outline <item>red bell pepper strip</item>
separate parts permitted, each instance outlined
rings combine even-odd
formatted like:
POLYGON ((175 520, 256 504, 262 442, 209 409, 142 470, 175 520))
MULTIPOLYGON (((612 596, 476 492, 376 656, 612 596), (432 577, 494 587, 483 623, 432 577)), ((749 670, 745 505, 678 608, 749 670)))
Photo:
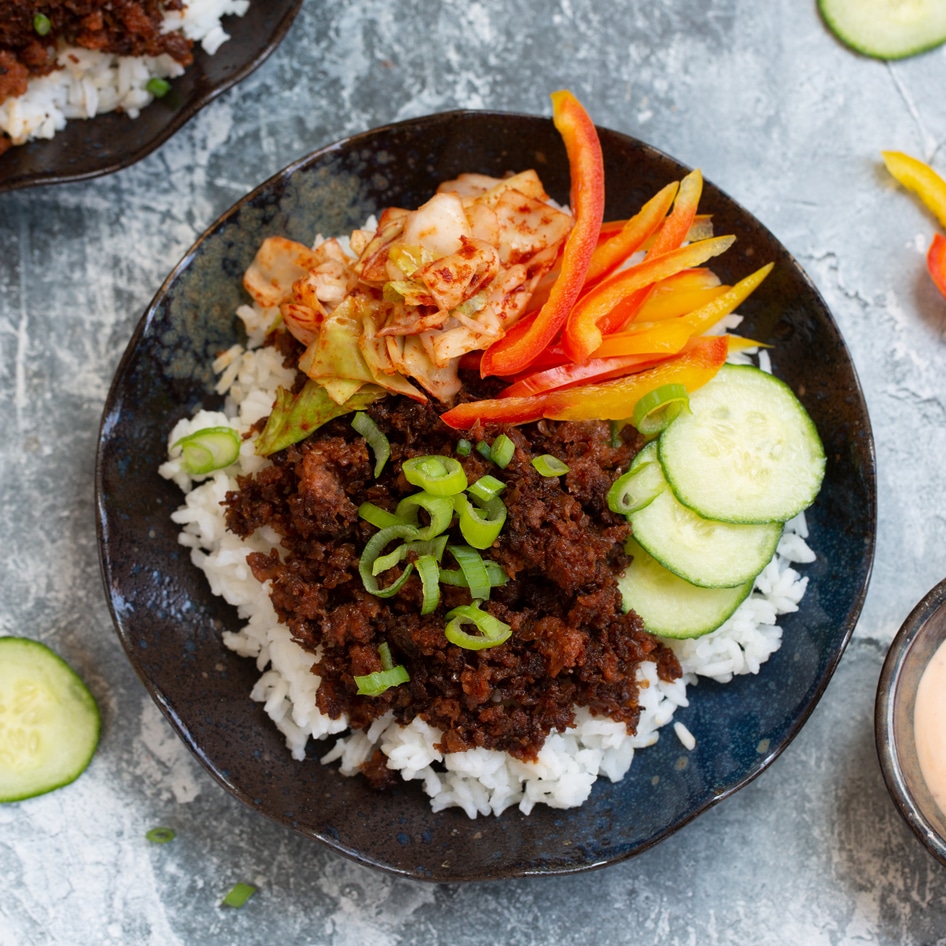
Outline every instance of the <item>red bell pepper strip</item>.
POLYGON ((671 182, 646 202, 638 213, 626 222, 619 232, 597 246, 590 260, 585 281, 585 288, 609 274, 634 253, 638 251, 647 239, 656 232, 666 217, 679 187, 678 182, 671 182))
POLYGON ((946 297, 946 239, 941 234, 935 233, 927 254, 927 264, 928 270, 935 284, 942 294, 946 297))
POLYGON ((559 420, 624 420, 631 416, 637 401, 647 393, 665 384, 680 383, 691 393, 714 376, 725 361, 729 343, 724 335, 696 339, 686 350, 651 367, 630 375, 594 384, 584 384, 529 396, 497 398, 463 403, 442 414, 441 419, 454 429, 469 429, 478 422, 520 424, 545 418, 559 420))
POLYGON ((611 357, 593 358, 582 364, 566 363, 534 373, 516 382, 499 393, 498 398, 517 397, 537 394, 566 387, 605 380, 609 378, 621 376, 649 367, 673 355, 673 353, 663 355, 643 354, 634 354, 611 357))
POLYGON ((573 361, 584 361, 602 344, 603 333, 599 323, 620 304, 634 293, 682 270, 698 266, 729 248, 735 240, 733 236, 716 237, 690 244, 643 261, 606 279, 579 300, 572 310, 562 340, 562 348, 573 361))
POLYGON ((565 242, 559 275, 552 287, 548 299, 539 311, 528 332, 510 338, 509 333, 486 349, 481 364, 483 376, 491 374, 508 375, 515 374, 530 365, 560 330, 583 287, 589 262, 596 246, 604 211, 604 169, 601 148, 596 129, 587 112, 570 92, 563 90, 552 94, 553 121, 565 144, 571 176, 570 203, 575 222, 565 242))

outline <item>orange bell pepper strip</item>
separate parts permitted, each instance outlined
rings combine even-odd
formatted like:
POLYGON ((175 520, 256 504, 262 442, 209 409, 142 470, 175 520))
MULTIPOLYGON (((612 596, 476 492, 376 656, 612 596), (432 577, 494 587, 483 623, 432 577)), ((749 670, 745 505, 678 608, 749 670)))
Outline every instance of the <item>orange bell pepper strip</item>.
POLYGON ((562 255, 560 273, 551 288, 548 298, 531 324, 529 331, 511 338, 508 333, 485 350, 481 365, 483 376, 491 374, 510 375, 521 371, 535 359, 560 330, 583 287, 589 263, 596 246, 604 212, 604 168, 601 147, 596 128, 588 114, 572 93, 562 90, 552 94, 553 121, 565 144, 571 176, 570 203, 575 222, 566 239, 562 255))
POLYGON ((632 331, 605 336, 601 346, 593 353, 592 361, 602 358, 636 354, 673 354, 683 349, 689 339, 700 332, 695 332, 692 327, 681 319, 674 319, 650 324, 638 331, 632 331))
POLYGON ((666 217, 679 187, 679 182, 671 182, 645 203, 639 212, 625 223, 621 230, 597 246, 590 260, 585 281, 585 288, 609 274, 638 250, 657 230, 666 217))
POLYGON ((602 343, 603 333, 599 323, 632 294, 682 270, 698 266, 728 249, 736 238, 732 236, 722 236, 696 242, 644 260, 638 264, 621 271, 606 279, 579 300, 572 310, 562 337, 562 347, 569 357, 578 362, 586 360, 602 343))
POLYGON ((935 233, 927 254, 927 264, 928 270, 935 284, 942 294, 946 297, 946 239, 941 234, 935 233))
POLYGON ((497 398, 463 403, 442 414, 440 419, 454 429, 469 429, 479 422, 486 424, 491 423, 520 424, 544 418, 558 420, 625 420, 632 415, 638 400, 646 394, 665 384, 680 383, 691 393, 714 376, 725 361, 729 344, 725 335, 693 339, 693 344, 682 352, 651 367, 616 379, 564 388, 529 396, 497 398))

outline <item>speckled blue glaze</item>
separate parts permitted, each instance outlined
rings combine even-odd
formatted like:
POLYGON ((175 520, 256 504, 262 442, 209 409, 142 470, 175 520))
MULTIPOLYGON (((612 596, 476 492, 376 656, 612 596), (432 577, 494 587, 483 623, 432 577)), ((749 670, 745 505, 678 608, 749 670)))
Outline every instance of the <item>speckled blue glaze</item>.
MULTIPOLYGON (((169 429, 178 417, 218 402, 210 385, 210 359, 237 338, 232 312, 242 300, 239 277, 263 236, 280 233, 309 242, 317 233, 342 233, 388 203, 411 207, 426 199, 438 181, 466 170, 495 174, 535 166, 553 197, 568 200, 568 167, 558 135, 548 119, 490 112, 453 112, 397 124, 331 145, 290 166, 234 206, 190 249, 146 311, 119 366, 103 415, 96 474, 101 567, 116 627, 132 665, 183 740, 226 788, 252 808, 365 864, 428 881, 451 881, 575 872, 620 861, 652 846, 754 778, 773 761, 804 724, 837 665, 860 613, 873 559, 876 507, 873 439, 860 387, 844 342, 819 294, 791 256, 760 223, 708 182, 700 209, 713 215, 716 233, 736 233, 738 243, 713 266, 729 282, 772 259, 776 269, 741 309, 747 317, 741 332, 773 345, 773 367, 804 401, 824 440, 829 464, 822 493, 809 513, 810 541, 819 559, 805 570, 811 581, 800 612, 783 618, 784 643, 760 674, 722 686, 702 681, 678 717, 696 737, 697 747, 688 754, 670 734, 639 755, 621 784, 598 783, 583 808, 565 812, 539 807, 527 818, 514 809, 497 818, 471 820, 458 809, 432 814, 421 791, 411 784, 380 795, 311 757, 302 764, 292 761, 279 735, 248 695, 256 676, 255 665, 223 648, 220 629, 237 626, 237 616, 211 593, 178 544, 170 515, 180 493, 157 475, 169 429)), ((608 217, 628 216, 659 187, 688 169, 629 136, 601 130, 608 185, 608 217)))
POLYGON ((171 81, 171 90, 164 99, 144 109, 135 120, 119 112, 103 114, 90 121, 73 120, 51 140, 38 140, 9 150, 0 157, 0 192, 33 186, 93 178, 131 165, 155 150, 208 103, 248 75, 268 57, 283 39, 301 7, 302 0, 267 0, 251 5, 243 17, 227 17, 225 24, 229 38, 212 57, 198 46, 194 51, 194 62, 183 75, 171 81))

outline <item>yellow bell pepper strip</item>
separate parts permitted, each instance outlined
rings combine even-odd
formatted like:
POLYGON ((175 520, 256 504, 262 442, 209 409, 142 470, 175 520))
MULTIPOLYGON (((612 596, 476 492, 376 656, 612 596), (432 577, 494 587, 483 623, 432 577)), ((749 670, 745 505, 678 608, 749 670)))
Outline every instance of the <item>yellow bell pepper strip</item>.
POLYGON ((937 232, 933 238, 927 254, 927 262, 928 270, 935 284, 942 294, 946 297, 946 238, 937 232))
POLYGON ((608 275, 642 247, 644 243, 660 226, 666 217, 679 187, 679 182, 671 182, 646 202, 638 213, 626 222, 618 232, 597 246, 591 258, 588 268, 585 283, 586 288, 608 275))
POLYGON ((553 121, 565 144, 571 177, 570 202, 575 221, 563 248, 559 275, 550 289, 549 297, 530 325, 528 332, 510 337, 509 333, 486 349, 481 362, 481 370, 484 376, 491 374, 510 375, 526 368, 553 339, 560 330, 583 287, 589 263, 596 246, 604 212, 604 169, 602 152, 596 129, 589 115, 571 92, 561 90, 552 94, 553 121))
MULTIPOLYGON (((676 318, 689 313, 705 304, 728 290, 731 286, 720 284, 716 277, 712 275, 713 283, 701 286, 689 281, 677 284, 676 277, 671 277, 656 286, 654 291, 640 308, 635 319, 636 323, 649 323, 676 318)), ((709 269, 686 270, 678 276, 685 276, 700 272, 709 273, 709 269)))
POLYGON ((441 415, 441 420, 454 429, 468 429, 479 423, 502 423, 516 425, 544 418, 558 420, 624 420, 631 416, 638 400, 650 391, 666 384, 680 383, 691 393, 711 379, 725 361, 729 344, 725 335, 694 339, 692 345, 680 353, 638 373, 594 384, 583 384, 528 396, 487 399, 460 404, 441 415))
POLYGON ((892 151, 883 151, 882 155, 887 169, 900 184, 916 193, 929 210, 933 213, 942 227, 946 230, 946 181, 927 164, 902 152, 892 151))
POLYGON ((602 358, 636 354, 673 354, 682 350, 691 337, 702 333, 695 332, 691 326, 681 319, 674 319, 647 325, 643 330, 612 334, 604 337, 602 344, 594 353, 592 361, 602 358))
POLYGON ((656 356, 649 354, 633 354, 616 357, 593 358, 581 364, 569 362, 539 371, 517 381, 499 393, 498 398, 517 397, 538 394, 566 387, 600 381, 621 376, 650 367, 662 360, 671 356, 676 352, 656 356))
POLYGON ((573 361, 584 361, 601 345, 604 334, 599 324, 619 305, 638 291, 682 270, 698 266, 729 248, 736 238, 732 236, 723 236, 696 242, 644 260, 638 264, 621 271, 606 279, 579 300, 570 313, 562 341, 562 347, 573 361))

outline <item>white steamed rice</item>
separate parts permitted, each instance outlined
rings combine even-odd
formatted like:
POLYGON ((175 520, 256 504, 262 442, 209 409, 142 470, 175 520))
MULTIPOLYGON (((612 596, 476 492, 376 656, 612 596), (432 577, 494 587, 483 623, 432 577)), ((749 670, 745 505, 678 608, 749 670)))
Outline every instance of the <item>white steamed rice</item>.
MULTIPOLYGON (((773 560, 758 577, 754 591, 719 630, 694 640, 669 642, 680 660, 684 675, 673 683, 658 679, 654 663, 644 662, 639 670, 641 715, 636 734, 629 736, 624 725, 578 709, 574 728, 549 736, 535 763, 525 763, 503 752, 479 748, 445 755, 435 748, 441 733, 418 718, 405 728, 386 715, 365 731, 347 732, 321 761, 338 763, 343 774, 356 775, 378 746, 403 779, 420 781, 434 811, 457 805, 469 816, 497 814, 514 805, 527 814, 537 803, 563 809, 584 803, 599 775, 618 782, 629 771, 636 750, 655 744, 661 728, 672 722, 676 709, 689 705, 687 690, 703 676, 724 683, 741 674, 755 674, 782 643, 778 615, 796 611, 808 583, 792 566, 813 561, 803 513, 787 525, 773 560)), ((217 360, 218 391, 228 396, 223 412, 202 411, 177 423, 169 434, 169 460, 160 467, 161 475, 178 483, 186 495, 184 504, 171 517, 181 527, 180 542, 191 549, 192 561, 205 573, 212 591, 236 607, 243 627, 223 635, 226 647, 255 661, 261 674, 249 697, 263 704, 296 760, 304 760, 308 742, 348 731, 346 720, 327 718, 317 709, 315 695, 320 679, 310 671, 315 658, 292 641, 288 628, 278 621, 265 584, 257 582, 245 561, 249 550, 267 552, 279 546, 279 536, 264 529, 243 541, 226 530, 221 500, 236 486, 236 477, 256 472, 269 461, 255 455, 252 439, 243 441, 239 459, 231 468, 193 479, 181 470, 179 453, 172 445, 181 437, 207 426, 229 425, 241 433, 270 412, 277 385, 291 385, 293 375, 273 348, 259 347, 273 313, 245 306, 238 311, 249 333, 248 350, 236 345, 217 360)), ((673 727, 684 749, 694 749, 695 739, 682 723, 673 727)))
MULTIPOLYGON (((25 95, 8 98, 0 104, 0 132, 5 132, 16 146, 35 139, 50 139, 65 127, 67 120, 83 119, 120 109, 133 118, 155 98, 145 87, 151 78, 173 78, 183 73, 184 68, 167 54, 156 57, 127 57, 75 47, 62 47, 56 57, 60 68, 45 76, 31 79, 25 95)), ((222 17, 229 15, 243 16, 251 0, 188 0, 184 10, 167 12, 164 23, 165 32, 178 30, 212 56, 229 37, 222 25, 222 17)))

